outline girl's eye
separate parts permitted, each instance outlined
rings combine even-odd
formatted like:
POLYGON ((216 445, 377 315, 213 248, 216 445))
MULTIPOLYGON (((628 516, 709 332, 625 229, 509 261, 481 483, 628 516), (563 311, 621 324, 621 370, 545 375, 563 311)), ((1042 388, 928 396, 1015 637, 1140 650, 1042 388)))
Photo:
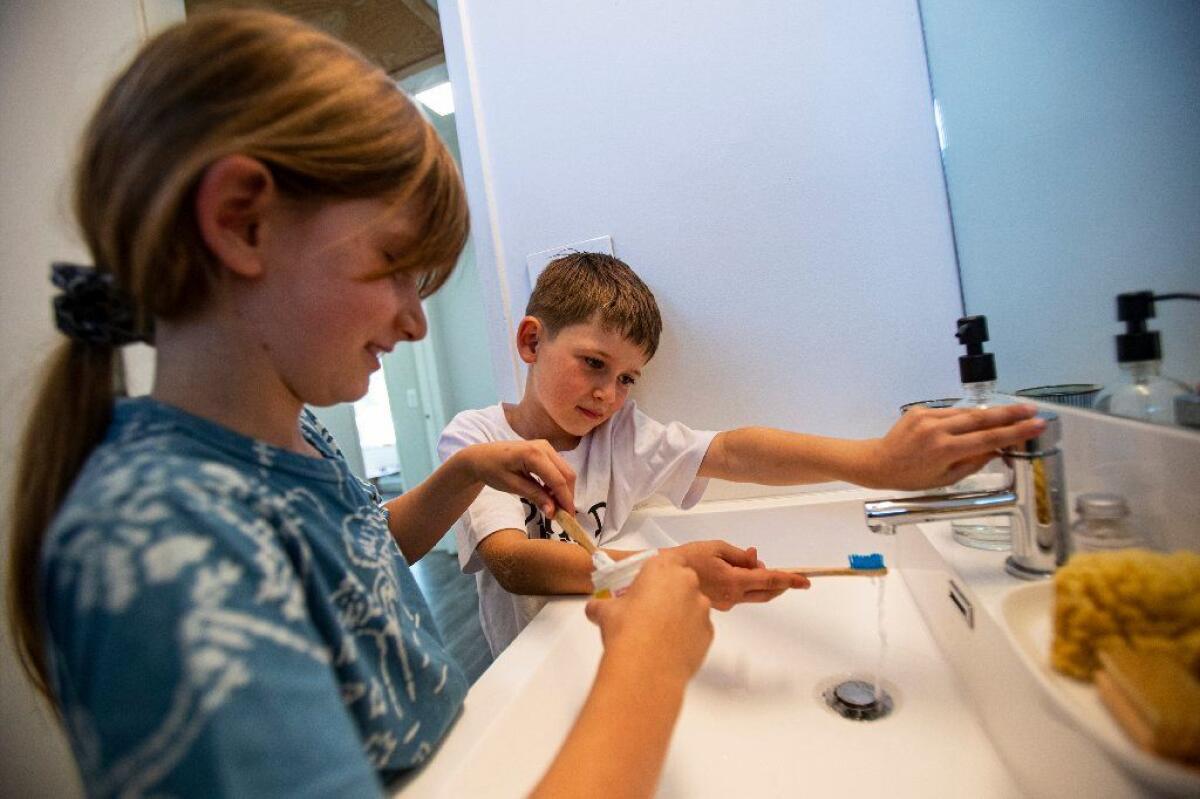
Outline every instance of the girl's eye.
POLYGON ((629 375, 622 375, 619 379, 622 385, 628 386, 632 386, 636 384, 636 380, 633 376, 629 375))

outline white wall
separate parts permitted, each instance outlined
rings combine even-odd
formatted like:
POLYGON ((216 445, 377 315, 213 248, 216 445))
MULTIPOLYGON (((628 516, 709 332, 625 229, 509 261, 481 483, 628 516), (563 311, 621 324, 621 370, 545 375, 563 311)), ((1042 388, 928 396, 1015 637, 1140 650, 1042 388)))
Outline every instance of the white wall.
POLYGON ((487 298, 497 386, 507 400, 517 396, 521 380, 511 350, 511 326, 528 299, 525 254, 608 233, 618 254, 636 269, 656 293, 666 321, 662 346, 635 395, 653 415, 713 429, 756 423, 844 436, 879 434, 895 420, 899 404, 957 390, 954 323, 961 309, 916 2, 806 1, 584 3, 462 0, 440 4, 480 265, 487 298))
MULTIPOLYGON (((56 259, 87 259, 70 218, 68 172, 84 123, 105 85, 136 49, 141 33, 184 15, 180 0, 152 0, 143 6, 133 0, 91 0, 85 4, 67 0, 0 3, 0 143, 0 319, 0 461, 0 486, 6 498, 25 407, 40 364, 57 339, 51 323, 49 262, 56 259)), ((69 797, 81 794, 76 771, 65 741, 47 710, 38 703, 16 664, 5 618, 0 635, 0 789, 5 796, 38 797, 69 797)), ((0 511, 0 536, 7 545, 7 500, 0 511)))
MULTIPOLYGON (((1131 290, 1200 292, 1200 3, 1169 0, 1095 0, 1083 3, 1012 0, 1002 3, 941 0, 922 4, 936 92, 940 102, 947 145, 945 158, 968 310, 988 315, 1001 384, 1009 389, 1068 382, 1112 383, 1118 378, 1113 335, 1125 329, 1115 319, 1115 295, 1131 290)), ((1159 305, 1151 328, 1163 331, 1164 372, 1181 379, 1200 383, 1200 305, 1170 301, 1159 305)))

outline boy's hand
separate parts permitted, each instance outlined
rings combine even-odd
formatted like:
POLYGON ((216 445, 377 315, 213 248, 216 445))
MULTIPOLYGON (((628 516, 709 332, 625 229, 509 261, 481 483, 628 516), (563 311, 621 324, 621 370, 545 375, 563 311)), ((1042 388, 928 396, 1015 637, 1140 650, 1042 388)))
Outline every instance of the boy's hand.
POLYGON ((713 608, 723 611, 743 602, 767 602, 791 588, 808 588, 810 583, 805 576, 766 569, 757 557, 757 550, 753 547, 742 550, 723 541, 715 540, 683 544, 665 551, 677 553, 699 577, 700 589, 711 601, 713 608))
POLYGON ((478 444, 466 447, 456 454, 465 461, 474 480, 501 491, 518 495, 530 500, 550 518, 558 506, 573 514, 575 510, 573 496, 576 474, 546 440, 523 440, 478 444))
POLYGON ((619 598, 588 601, 586 608, 587 617, 599 626, 606 651, 630 665, 653 663, 653 676, 685 683, 698 670, 713 639, 713 627, 709 616, 710 602, 699 589, 699 581, 695 572, 686 566, 682 557, 667 549, 646 562, 628 591, 619 598))
POLYGON ((904 414, 883 438, 868 442, 870 462, 864 465, 866 474, 876 475, 869 485, 904 490, 916 490, 952 484, 977 471, 998 454, 999 450, 1016 445, 1040 433, 1046 427, 1043 420, 1032 418, 1037 410, 1034 405, 1021 404, 982 409, 938 409, 916 408, 904 414))

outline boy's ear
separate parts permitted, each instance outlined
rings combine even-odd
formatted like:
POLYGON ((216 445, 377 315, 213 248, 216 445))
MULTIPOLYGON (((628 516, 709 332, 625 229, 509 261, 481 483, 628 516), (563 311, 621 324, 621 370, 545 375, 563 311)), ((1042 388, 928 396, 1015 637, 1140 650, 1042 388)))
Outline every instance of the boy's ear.
POLYGON ((262 255, 262 235, 265 218, 277 195, 271 173, 260 161, 241 155, 231 155, 217 160, 205 170, 196 194, 195 213, 200 232, 205 244, 222 265, 242 277, 252 278, 260 275, 264 267, 262 255))
POLYGON ((534 364, 537 359, 537 351, 545 335, 545 329, 540 320, 532 316, 525 316, 518 325, 516 336, 516 342, 519 355, 525 364, 534 364))

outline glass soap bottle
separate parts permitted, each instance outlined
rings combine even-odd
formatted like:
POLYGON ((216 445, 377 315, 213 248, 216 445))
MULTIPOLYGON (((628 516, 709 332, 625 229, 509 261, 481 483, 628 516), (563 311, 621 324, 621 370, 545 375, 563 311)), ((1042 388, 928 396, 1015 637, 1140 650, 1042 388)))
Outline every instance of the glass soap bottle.
POLYGON ((1074 552, 1097 552, 1141 546, 1143 541, 1129 527, 1127 518, 1129 513, 1125 499, 1119 495, 1108 493, 1087 493, 1079 496, 1076 501, 1076 510, 1078 517, 1071 529, 1072 548, 1074 552))
POLYGON ((1159 332, 1147 329, 1146 320, 1155 316, 1154 304, 1156 299, 1171 299, 1181 295, 1163 295, 1156 297, 1149 291, 1122 294, 1117 297, 1117 319, 1126 324, 1126 332, 1116 336, 1117 359, 1122 376, 1119 383, 1106 391, 1097 399, 1096 408, 1108 414, 1166 425, 1176 425, 1176 399, 1190 393, 1185 384, 1161 374, 1161 341, 1159 332))
MULTIPOLYGON (((963 395, 953 408, 985 408, 1018 403, 1015 398, 999 393, 996 389, 996 371, 994 355, 983 351, 983 343, 989 340, 985 316, 969 316, 958 319, 956 337, 967 348, 967 354, 958 358, 963 395)), ((951 526, 954 539, 959 543, 972 548, 999 551, 1011 549, 1011 518, 1007 516, 986 516, 953 521, 951 526)), ((996 457, 980 470, 950 487, 954 493, 974 491, 994 491, 1006 489, 1013 484, 1013 469, 1000 457, 996 457)))
POLYGON ((1101 395, 1097 402, 1097 409, 1108 414, 1166 425, 1176 425, 1176 399, 1189 393, 1187 387, 1178 381, 1161 375, 1161 362, 1156 359, 1120 363, 1121 381, 1101 395))

